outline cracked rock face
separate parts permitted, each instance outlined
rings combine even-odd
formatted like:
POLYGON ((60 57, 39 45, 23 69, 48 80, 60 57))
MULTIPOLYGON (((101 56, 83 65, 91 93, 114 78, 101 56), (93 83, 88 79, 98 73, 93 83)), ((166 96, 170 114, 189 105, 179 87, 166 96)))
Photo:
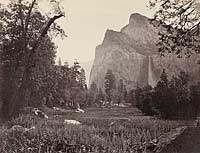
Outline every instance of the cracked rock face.
MULTIPOLYGON (((193 77, 198 77, 195 75, 199 72, 199 68, 197 64, 197 55, 192 57, 188 59, 178 59, 174 56, 170 55, 166 57, 160 57, 158 54, 158 49, 156 45, 159 38, 158 31, 159 33, 160 28, 156 27, 151 24, 151 19, 136 13, 131 15, 129 20, 129 24, 122 28, 120 32, 109 30, 106 31, 104 39, 101 45, 97 46, 95 52, 95 58, 90 75, 89 85, 90 83, 95 82, 99 88, 104 89, 104 78, 106 73, 108 69, 112 70, 116 78, 116 80, 123 79, 127 89, 131 89, 137 86, 143 86, 148 84, 152 86, 155 86, 158 80, 163 69, 165 68, 167 73, 171 76, 178 73, 182 70, 187 72, 193 77)), ((191 80, 195 80, 192 77, 191 80)))

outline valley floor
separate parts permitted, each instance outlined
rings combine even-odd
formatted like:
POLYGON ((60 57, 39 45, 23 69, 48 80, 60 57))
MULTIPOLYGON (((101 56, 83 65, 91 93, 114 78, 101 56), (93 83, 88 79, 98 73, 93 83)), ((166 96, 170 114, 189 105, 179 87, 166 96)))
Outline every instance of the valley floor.
POLYGON ((89 108, 85 109, 85 113, 77 113, 71 110, 60 110, 46 109, 44 110, 49 117, 48 119, 43 119, 29 114, 23 115, 4 124, 0 128, 0 152, 5 153, 11 153, 15 152, 20 153, 35 153, 39 152, 43 153, 47 152, 52 153, 57 152, 70 153, 99 153, 103 152, 110 153, 142 153, 155 151, 155 147, 154 140, 159 141, 159 137, 175 128, 193 125, 193 121, 167 121, 159 120, 155 118, 143 115, 137 108, 125 107, 115 107, 111 108, 89 108), (14 129, 12 128, 17 125, 31 130, 24 130, 14 129), (79 125, 69 124, 65 120, 76 121, 80 123, 79 125))

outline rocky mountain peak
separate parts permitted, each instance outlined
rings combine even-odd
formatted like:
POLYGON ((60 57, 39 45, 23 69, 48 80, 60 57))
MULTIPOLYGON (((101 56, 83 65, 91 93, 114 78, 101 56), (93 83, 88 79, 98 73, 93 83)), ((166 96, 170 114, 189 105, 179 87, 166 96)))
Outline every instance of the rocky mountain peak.
POLYGON ((130 37, 132 40, 133 41, 137 42, 141 44, 148 45, 155 48, 152 50, 156 50, 156 46, 155 45, 158 40, 158 29, 151 24, 151 20, 148 18, 140 14, 136 13, 135 13, 131 15, 129 20, 129 24, 122 28, 121 31, 123 33, 130 37))
POLYGON ((102 44, 106 45, 108 43, 112 43, 113 41, 114 38, 115 40, 118 36, 119 32, 117 32, 113 30, 107 29, 105 34, 103 43, 102 44))
POLYGON ((130 15, 129 24, 122 28, 119 32, 109 29, 106 31, 104 39, 102 43, 96 47, 95 55, 95 59, 93 65, 90 75, 90 79, 89 84, 95 82, 98 87, 104 88, 104 78, 107 70, 110 69, 112 70, 117 80, 123 79, 125 84, 129 89, 139 86, 137 85, 142 86, 148 84, 154 86, 157 82, 163 69, 166 69, 167 73, 171 76, 180 72, 180 70, 184 70, 190 74, 195 76, 198 69, 195 67, 196 63, 196 57, 194 56, 187 60, 183 59, 177 59, 175 56, 161 57, 158 54, 158 48, 156 45, 158 41, 159 36, 158 34, 161 28, 160 27, 156 27, 151 24, 151 19, 137 13, 130 15), (193 69, 190 68, 193 67, 193 69))
POLYGON ((142 15, 138 13, 135 13, 131 14, 131 15, 129 19, 129 24, 136 24, 141 25, 141 23, 149 22, 148 21, 149 19, 147 17, 142 15))

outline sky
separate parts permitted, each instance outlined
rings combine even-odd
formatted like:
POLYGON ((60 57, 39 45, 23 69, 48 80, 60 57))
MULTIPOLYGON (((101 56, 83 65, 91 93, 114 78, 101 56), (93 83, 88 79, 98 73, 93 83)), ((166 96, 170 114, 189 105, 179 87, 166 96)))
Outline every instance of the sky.
POLYGON ((61 19, 61 24, 65 31, 68 36, 66 39, 57 41, 58 49, 58 56, 62 58, 62 60, 66 60, 70 62, 76 59, 81 62, 89 61, 94 59, 95 53, 95 47, 102 43, 106 30, 110 29, 118 31, 124 26, 128 24, 129 16, 133 13, 140 13, 147 16, 151 16, 152 14, 148 7, 148 0, 66 0, 62 3, 64 3, 66 15, 66 19, 61 19))
MULTIPOLYGON (((65 31, 68 37, 63 39, 57 38, 55 41, 58 47, 57 52, 57 57, 61 57, 62 61, 67 61, 71 64, 76 58, 80 62, 85 62, 93 60, 95 55, 95 47, 102 43, 106 30, 110 29, 118 31, 128 23, 129 17, 132 13, 140 13, 147 16, 152 16, 152 11, 147 7, 148 3, 148 0, 62 0, 61 6, 65 12, 65 18, 59 19, 58 23, 65 31)), ((41 10, 48 11, 48 5, 44 0, 40 0, 41 6, 41 10)), ((9 0, 0 0, 0 2, 4 3, 9 0)))

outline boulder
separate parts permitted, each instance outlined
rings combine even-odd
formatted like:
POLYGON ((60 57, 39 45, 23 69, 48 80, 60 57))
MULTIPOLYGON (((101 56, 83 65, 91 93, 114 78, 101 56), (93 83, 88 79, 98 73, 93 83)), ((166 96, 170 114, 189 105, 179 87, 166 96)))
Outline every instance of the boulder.
POLYGON ((78 113, 85 113, 85 111, 83 109, 77 108, 75 112, 78 113))
POLYGON ((48 114, 46 114, 42 111, 37 108, 34 108, 32 111, 34 114, 35 115, 41 118, 49 119, 47 118, 50 118, 46 115, 48 114))
POLYGON ((78 121, 74 120, 69 120, 65 119, 64 122, 64 124, 69 124, 76 125, 80 125, 83 124, 78 121))
POLYGON ((36 129, 36 127, 34 126, 30 128, 26 128, 20 125, 14 125, 8 130, 11 132, 28 132, 36 129))

